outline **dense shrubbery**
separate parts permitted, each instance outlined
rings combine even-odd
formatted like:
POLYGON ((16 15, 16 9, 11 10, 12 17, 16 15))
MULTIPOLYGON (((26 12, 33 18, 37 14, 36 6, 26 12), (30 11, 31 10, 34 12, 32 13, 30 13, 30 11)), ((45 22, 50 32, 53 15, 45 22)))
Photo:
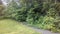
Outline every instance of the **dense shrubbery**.
MULTIPOLYGON (((39 28, 47 29, 50 30, 58 32, 59 31, 60 33, 60 24, 59 26, 60 22, 60 20, 59 22, 60 18, 57 17, 60 17, 60 13, 59 15, 60 11, 59 8, 60 10, 59 6, 60 8, 60 4, 56 3, 56 4, 51 1, 47 1, 49 2, 45 1, 46 2, 41 1, 40 2, 35 0, 34 3, 32 0, 33 4, 31 2, 30 4, 32 5, 29 5, 29 3, 21 7, 18 6, 14 3, 10 4, 6 11, 5 12, 7 17, 13 18, 14 19, 19 21, 23 21, 35 26, 39 28), (27 5, 29 6, 26 6, 27 5), (7 16, 7 15, 8 15, 9 16, 7 16)), ((23 2, 23 4, 24 4, 24 3, 23 2)))

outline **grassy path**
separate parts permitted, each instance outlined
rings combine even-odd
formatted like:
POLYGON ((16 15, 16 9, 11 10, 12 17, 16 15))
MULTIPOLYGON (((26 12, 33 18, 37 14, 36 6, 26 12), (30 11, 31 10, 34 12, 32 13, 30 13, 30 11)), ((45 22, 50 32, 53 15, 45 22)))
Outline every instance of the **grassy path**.
POLYGON ((34 30, 26 26, 19 22, 9 19, 3 19, 5 20, 0 20, 0 34, 39 34, 41 33, 37 32, 34 30))

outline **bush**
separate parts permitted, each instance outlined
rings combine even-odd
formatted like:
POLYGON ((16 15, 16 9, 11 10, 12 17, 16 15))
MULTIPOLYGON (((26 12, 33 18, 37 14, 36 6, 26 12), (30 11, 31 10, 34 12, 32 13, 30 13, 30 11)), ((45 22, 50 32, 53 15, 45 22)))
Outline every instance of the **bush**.
POLYGON ((21 3, 24 4, 22 7, 17 6, 17 4, 14 2, 9 5, 7 9, 5 14, 8 17, 12 18, 18 21, 25 22, 29 24, 33 25, 38 28, 37 28, 48 29, 48 30, 56 31, 57 32, 59 30, 60 31, 60 25, 59 25, 60 23, 59 23, 58 19, 56 19, 57 18, 60 17, 59 15, 60 15, 59 13, 60 13, 58 10, 59 10, 59 7, 58 7, 59 5, 58 5, 52 2, 52 0, 51 1, 48 1, 48 0, 44 2, 41 0, 41 1, 38 0, 37 2, 36 0, 35 1, 34 0, 32 1, 33 3, 30 2, 26 3, 28 0, 26 2, 24 1, 25 3, 21 3), (29 4, 31 4, 30 6, 29 4), (57 21, 57 22, 54 22, 57 21), (26 5, 25 4, 26 3, 26 5), (48 2, 47 1, 48 1, 48 2), (56 7, 57 6, 57 7, 56 7), (58 9, 57 9, 58 8, 58 9))
POLYGON ((26 21, 27 14, 26 7, 22 7, 21 9, 18 9, 14 18, 19 21, 26 21))
POLYGON ((44 17, 41 19, 40 17, 38 22, 40 23, 38 24, 41 24, 42 25, 44 29, 48 29, 48 30, 52 28, 53 26, 54 28, 54 18, 46 16, 44 17))

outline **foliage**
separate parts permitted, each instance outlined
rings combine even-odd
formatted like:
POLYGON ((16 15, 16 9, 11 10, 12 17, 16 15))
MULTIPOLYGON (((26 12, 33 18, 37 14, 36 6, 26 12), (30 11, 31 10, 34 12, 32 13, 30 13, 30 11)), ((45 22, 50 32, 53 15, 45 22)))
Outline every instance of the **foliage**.
POLYGON ((60 9, 60 3, 54 1, 53 0, 38 0, 38 1, 37 0, 21 0, 20 4, 21 3, 21 7, 17 5, 16 2, 13 1, 13 2, 10 3, 6 11, 5 11, 5 14, 8 17, 12 18, 18 21, 27 22, 27 23, 35 26, 39 28, 45 29, 53 31, 55 30, 57 32, 59 30, 60 31, 60 25, 59 26, 60 22, 59 22, 60 18, 57 18, 60 17, 60 10, 59 9, 60 9), (57 22, 54 22, 57 21, 57 22), (56 24, 56 23, 58 23, 56 24), (59 19, 59 20, 58 19, 59 19), (58 24, 58 25, 57 24, 58 24), (57 27, 58 26, 58 27, 57 27))
POLYGON ((2 5, 0 5, 0 16, 4 15, 3 14, 3 11, 5 7, 2 5))

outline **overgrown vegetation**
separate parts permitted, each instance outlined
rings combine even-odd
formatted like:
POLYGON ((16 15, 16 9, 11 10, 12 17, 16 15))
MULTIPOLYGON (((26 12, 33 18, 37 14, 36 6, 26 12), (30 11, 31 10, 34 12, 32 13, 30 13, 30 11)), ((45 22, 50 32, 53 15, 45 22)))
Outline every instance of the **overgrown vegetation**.
POLYGON ((40 28, 50 30, 56 32, 60 32, 60 2, 57 2, 60 0, 55 1, 57 0, 20 0, 21 2, 20 1, 21 5, 19 7, 14 1, 10 3, 7 9, 6 11, 5 9, 5 17, 8 17, 14 19, 18 21, 25 22, 37 27, 38 28, 40 28))

